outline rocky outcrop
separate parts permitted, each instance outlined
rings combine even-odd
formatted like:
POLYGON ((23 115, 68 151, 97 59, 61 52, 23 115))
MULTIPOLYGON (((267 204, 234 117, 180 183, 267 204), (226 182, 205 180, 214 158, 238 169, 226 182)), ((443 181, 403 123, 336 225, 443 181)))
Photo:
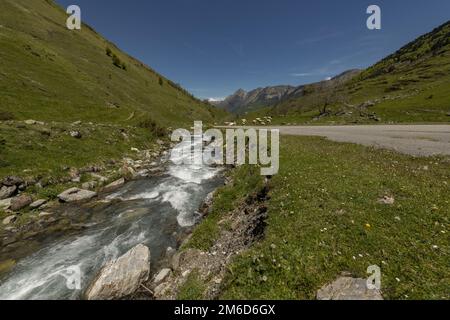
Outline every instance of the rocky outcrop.
POLYGON ((320 300, 384 300, 379 290, 372 290, 367 288, 367 280, 365 279, 355 278, 342 276, 340 277, 332 283, 326 285, 319 290, 317 294, 317 299, 320 300))
POLYGON ((90 191, 77 188, 71 188, 58 195, 59 200, 63 202, 74 202, 92 199, 93 198, 97 196, 97 193, 90 191))
POLYGON ((142 245, 138 245, 116 260, 111 262, 104 266, 86 292, 85 297, 89 300, 116 300, 130 295, 134 293, 144 281, 147 281, 150 273, 150 252, 147 246, 142 245))
POLYGON ((291 86, 277 86, 273 87, 260 88, 247 92, 241 89, 237 91, 232 95, 228 97, 223 101, 215 103, 216 105, 229 111, 235 113, 242 113, 246 111, 252 107, 261 107, 269 105, 274 104, 281 101, 291 94, 296 88, 291 86))
MULTIPOLYGON (((306 94, 304 85, 298 86, 281 85, 279 86, 275 86, 263 88, 260 88, 247 92, 242 89, 240 89, 222 101, 210 102, 218 107, 223 108, 235 114, 244 114, 247 112, 256 110, 263 107, 276 105, 278 103, 291 99, 300 97, 306 94)), ((362 72, 356 69, 352 69, 344 72, 334 77, 329 80, 311 84, 318 89, 332 88, 349 80, 362 72)))

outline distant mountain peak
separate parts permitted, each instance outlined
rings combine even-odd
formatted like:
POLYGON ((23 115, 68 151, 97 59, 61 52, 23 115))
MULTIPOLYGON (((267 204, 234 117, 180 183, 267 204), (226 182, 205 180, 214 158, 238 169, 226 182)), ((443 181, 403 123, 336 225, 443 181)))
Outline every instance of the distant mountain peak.
MULTIPOLYGON (((291 98, 295 98, 303 95, 303 91, 304 85, 300 86, 279 85, 275 86, 261 87, 247 92, 243 88, 239 89, 233 94, 222 101, 212 103, 215 105, 233 113, 242 114, 264 107, 273 105, 291 98)), ((331 85, 345 81, 360 73, 361 71, 357 69, 350 69, 326 81, 327 85, 331 85)))

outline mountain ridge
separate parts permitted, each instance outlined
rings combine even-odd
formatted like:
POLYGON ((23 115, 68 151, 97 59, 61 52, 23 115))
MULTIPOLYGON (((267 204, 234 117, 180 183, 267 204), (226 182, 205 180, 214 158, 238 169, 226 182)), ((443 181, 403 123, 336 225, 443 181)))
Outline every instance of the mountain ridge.
MULTIPOLYGON (((286 100, 302 96, 304 88, 311 84, 305 84, 297 86, 289 85, 280 85, 257 88, 247 92, 243 89, 239 89, 234 93, 221 101, 212 101, 211 104, 235 114, 244 114, 248 112, 255 111, 261 108, 276 104, 286 100)), ((349 69, 335 76, 329 80, 326 80, 312 84, 318 84, 324 86, 333 86, 344 81, 346 81, 359 74, 362 71, 358 69, 349 69)))

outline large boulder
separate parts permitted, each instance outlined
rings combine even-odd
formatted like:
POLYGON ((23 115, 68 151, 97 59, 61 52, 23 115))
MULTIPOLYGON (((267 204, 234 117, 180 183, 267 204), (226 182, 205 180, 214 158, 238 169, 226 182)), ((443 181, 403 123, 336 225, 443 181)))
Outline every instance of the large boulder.
POLYGON ((130 295, 137 291, 137 290, 142 283, 148 280, 150 272, 150 249, 142 244, 135 247, 125 254, 116 260, 111 262, 104 266, 86 292, 85 297, 89 300, 116 300, 130 295))
POLYGON ((2 186, 0 189, 0 200, 3 200, 11 197, 16 193, 17 189, 18 188, 14 185, 12 186, 2 186))
POLYGON ((59 195, 58 196, 59 199, 64 202, 73 202, 92 199, 93 198, 97 196, 97 193, 87 190, 85 190, 77 188, 72 188, 65 191, 59 195))
POLYGON ((366 279, 356 278, 342 276, 337 279, 333 283, 326 285, 319 290, 317 294, 317 299, 320 300, 383 300, 383 298, 380 291, 375 289, 368 289, 366 279))
POLYGON ((30 205, 33 201, 32 197, 28 195, 21 195, 16 197, 11 200, 11 204, 10 209, 13 211, 18 211, 30 205))

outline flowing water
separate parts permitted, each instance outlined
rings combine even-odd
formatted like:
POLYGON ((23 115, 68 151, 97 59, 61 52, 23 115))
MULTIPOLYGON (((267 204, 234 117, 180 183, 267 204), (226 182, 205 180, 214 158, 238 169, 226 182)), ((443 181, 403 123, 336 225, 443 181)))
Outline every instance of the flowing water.
MULTIPOLYGON (((103 205, 88 206, 82 209, 90 212, 89 227, 79 234, 52 240, 47 243, 37 252, 19 261, 15 267, 0 283, 0 299, 78 299, 104 264, 120 256, 138 244, 145 244, 150 248, 153 271, 164 256, 168 247, 176 248, 187 231, 201 218, 197 211, 207 195, 223 183, 218 169, 202 165, 176 165, 166 158, 167 165, 163 175, 136 180, 128 183, 113 193, 105 196, 103 205), (73 267, 81 271, 81 290, 70 289, 64 276, 73 267)), ((60 210, 70 210, 75 215, 81 206, 67 205, 60 210)), ((191 145, 178 145, 175 149, 187 148, 191 149, 191 145)), ((190 152, 185 152, 184 156, 188 156, 190 152)))

